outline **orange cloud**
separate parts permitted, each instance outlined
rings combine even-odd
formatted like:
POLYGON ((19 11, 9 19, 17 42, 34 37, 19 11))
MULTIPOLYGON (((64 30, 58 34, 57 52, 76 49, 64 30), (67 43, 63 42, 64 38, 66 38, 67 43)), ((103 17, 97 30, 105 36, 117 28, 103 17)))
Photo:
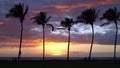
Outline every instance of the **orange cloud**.
POLYGON ((105 5, 115 3, 119 1, 120 0, 103 0, 105 1, 102 0, 100 1, 93 2, 85 3, 76 3, 72 5, 58 5, 52 6, 55 8, 61 11, 62 12, 68 12, 72 10, 72 9, 84 7, 88 8, 100 5, 105 5))
POLYGON ((72 6, 66 5, 58 5, 54 6, 55 8, 63 12, 65 11, 68 12, 73 9, 75 8, 86 7, 90 7, 94 5, 92 4, 78 4, 74 5, 70 5, 72 6))
MULTIPOLYGON (((43 45, 42 44, 42 40, 36 39, 34 40, 23 40, 22 47, 35 47, 43 45)), ((0 47, 17 47, 19 46, 19 40, 14 40, 12 41, 4 41, 6 42, 2 41, 0 43, 0 47), (3 46, 3 45, 4 45, 5 46, 3 46)))
POLYGON ((94 4, 84 3, 77 3, 79 4, 71 5, 59 5, 53 6, 57 9, 72 9, 80 7, 90 7, 94 6, 94 4))
MULTIPOLYGON (((51 45, 59 46, 60 45, 66 45, 67 47, 68 43, 67 41, 69 40, 66 38, 66 40, 64 40, 61 38, 56 39, 54 38, 46 38, 45 40, 45 44, 46 46, 51 45)), ((25 39, 27 40, 23 40, 22 47, 39 47, 43 45, 43 40, 41 39, 33 39, 35 40, 29 39, 25 39)), ((1 41, 0 43, 0 47, 19 47, 19 38, 18 40, 14 40, 10 41, 12 40, 5 41, 1 41)), ((90 44, 91 40, 91 38, 85 37, 84 38, 88 39, 84 41, 86 41, 87 42, 83 42, 77 41, 72 38, 71 39, 71 43, 70 41, 71 45, 75 45, 86 44, 90 44), (89 41, 89 42, 88 43, 88 41, 89 41)), ((95 43, 97 43, 95 39, 94 42, 95 43)), ((81 38, 80 37, 80 39, 81 39, 81 38)))

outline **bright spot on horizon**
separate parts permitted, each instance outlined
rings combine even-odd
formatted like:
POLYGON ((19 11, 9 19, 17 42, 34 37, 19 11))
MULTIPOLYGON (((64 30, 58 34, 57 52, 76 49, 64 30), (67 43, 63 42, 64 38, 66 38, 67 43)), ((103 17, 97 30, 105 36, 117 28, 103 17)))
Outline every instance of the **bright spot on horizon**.
POLYGON ((58 44, 59 43, 49 42, 51 43, 46 43, 46 51, 48 52, 45 52, 53 56, 61 56, 66 54, 65 49, 66 51, 67 44, 66 46, 67 43, 62 42, 64 43, 60 43, 58 44))
POLYGON ((60 56, 62 54, 56 54, 58 53, 52 55, 56 56, 60 56))

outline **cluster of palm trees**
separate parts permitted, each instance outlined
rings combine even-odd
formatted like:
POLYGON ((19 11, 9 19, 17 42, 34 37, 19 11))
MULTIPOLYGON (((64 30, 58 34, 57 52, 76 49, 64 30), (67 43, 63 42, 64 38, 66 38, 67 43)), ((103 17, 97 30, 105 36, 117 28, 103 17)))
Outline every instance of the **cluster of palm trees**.
MULTIPOLYGON (((91 55, 94 41, 94 23, 98 17, 98 15, 99 11, 98 11, 93 8, 89 8, 91 9, 88 9, 82 12, 81 15, 77 16, 75 22, 73 19, 69 18, 64 18, 66 19, 61 21, 61 25, 59 25, 64 27, 59 29, 68 29, 69 36, 68 37, 68 45, 67 56, 67 60, 69 60, 69 56, 70 40, 70 35, 71 27, 75 24, 81 23, 90 24, 92 29, 92 38, 90 50, 88 59, 90 60, 91 59, 91 55)), ((10 17, 14 17, 20 19, 21 28, 20 37, 19 53, 18 54, 18 61, 20 60, 21 54, 22 39, 23 27, 23 23, 26 15, 28 11, 28 6, 25 7, 23 3, 18 3, 20 4, 13 5, 15 6, 10 9, 8 14, 6 14, 6 18, 10 17)), ((101 18, 100 19, 100 20, 105 19, 108 21, 106 22, 105 23, 100 25, 100 26, 104 26, 109 24, 113 22, 115 23, 116 28, 116 32, 114 46, 114 61, 116 58, 116 50, 117 38, 118 30, 118 26, 117 24, 119 20, 120 22, 120 10, 119 12, 115 6, 114 8, 110 8, 104 12, 101 18)), ((52 28, 52 32, 54 30, 54 26, 52 24, 48 24, 48 22, 51 18, 51 16, 47 16, 47 12, 40 12, 39 14, 32 18, 30 19, 35 21, 32 22, 35 23, 39 25, 42 25, 43 29, 43 60, 45 60, 45 26, 50 26, 52 28)))

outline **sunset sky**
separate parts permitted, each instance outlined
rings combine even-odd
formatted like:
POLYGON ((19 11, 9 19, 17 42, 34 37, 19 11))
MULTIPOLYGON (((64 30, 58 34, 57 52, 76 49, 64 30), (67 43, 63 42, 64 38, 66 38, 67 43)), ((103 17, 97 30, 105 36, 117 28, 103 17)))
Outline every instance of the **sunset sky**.
MULTIPOLYGON (((117 7, 117 8, 120 12, 120 0, 0 0, 0 57, 17 57, 18 53, 19 40, 20 30, 20 26, 19 19, 15 18, 5 18, 5 15, 8 13, 9 9, 13 7, 14 5, 20 3, 18 2, 24 3, 24 4, 29 6, 29 10, 28 13, 25 18, 24 23, 23 41, 22 48, 22 56, 25 57, 42 57, 42 26, 35 24, 30 18, 35 16, 38 13, 42 11, 46 12, 49 14, 47 15, 52 17, 48 23, 49 23, 53 24, 55 28, 59 27, 60 23, 60 21, 64 19, 66 17, 72 18, 75 20, 77 16, 81 14, 81 12, 89 8, 96 8, 96 10, 100 10, 99 15, 100 18, 104 12, 109 8, 117 7)), ((102 27, 98 26, 104 22, 102 20, 101 22, 98 18, 94 25, 95 35, 94 44, 92 53, 92 57, 113 57, 113 49, 115 34, 115 27, 114 23, 111 24, 107 26, 102 27)), ((82 24, 77 24, 73 26, 71 30, 71 38, 70 53, 70 57, 87 57, 89 52, 91 40, 91 27, 90 25, 82 24)), ((55 29, 55 31, 51 31, 51 28, 46 27, 45 29, 46 33, 45 36, 46 36, 45 40, 46 48, 46 57, 66 57, 67 49, 68 32, 66 28, 66 30, 59 30, 55 29)), ((118 22, 118 27, 119 29, 117 43, 117 57, 120 57, 120 22, 118 22)))

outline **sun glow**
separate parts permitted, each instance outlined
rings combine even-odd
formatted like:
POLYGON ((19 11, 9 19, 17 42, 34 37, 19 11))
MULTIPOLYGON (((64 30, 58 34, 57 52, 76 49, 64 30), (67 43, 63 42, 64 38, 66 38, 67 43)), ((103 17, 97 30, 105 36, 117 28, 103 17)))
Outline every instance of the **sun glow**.
POLYGON ((65 54, 65 52, 63 52, 67 49, 65 49, 66 47, 66 43, 61 43, 57 44, 59 43, 50 42, 46 44, 46 50, 50 55, 55 56, 61 56, 65 54))

